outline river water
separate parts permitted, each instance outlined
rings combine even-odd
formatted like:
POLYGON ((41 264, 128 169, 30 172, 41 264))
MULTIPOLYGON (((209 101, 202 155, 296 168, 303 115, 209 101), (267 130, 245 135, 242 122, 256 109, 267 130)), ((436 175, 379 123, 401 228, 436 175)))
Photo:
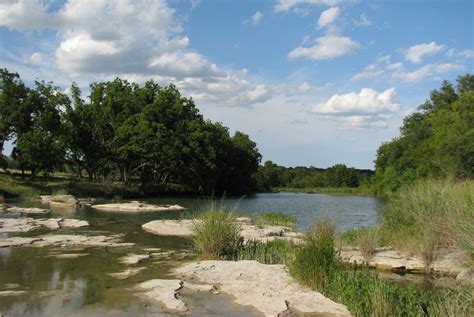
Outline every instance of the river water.
MULTIPOLYGON (((137 265, 139 267, 147 267, 142 272, 125 280, 114 279, 107 273, 120 272, 128 267, 119 263, 118 258, 129 253, 145 253, 144 248, 160 248, 164 250, 182 250, 189 249, 189 241, 185 239, 161 237, 144 232, 141 228, 142 224, 155 219, 172 219, 185 217, 191 213, 200 213, 211 204, 211 199, 181 198, 152 198, 144 201, 155 204, 179 204, 189 209, 184 212, 127 214, 95 211, 88 209, 82 209, 75 211, 53 211, 48 217, 78 218, 89 221, 90 227, 71 230, 60 229, 52 231, 41 230, 19 235, 32 236, 48 233, 57 234, 109 235, 118 233, 123 234, 123 242, 132 242, 137 245, 132 249, 110 248, 48 247, 42 248, 24 247, 0 248, 0 291, 27 291, 23 296, 0 296, 0 313, 16 316, 173 316, 178 314, 166 312, 159 306, 136 296, 131 289, 138 283, 155 278, 169 278, 169 269, 179 264, 179 260, 159 261, 151 259, 137 265), (59 253, 81 253, 85 255, 75 259, 60 259, 53 256, 59 253)), ((254 214, 267 211, 279 211, 296 217, 299 230, 305 231, 316 221, 322 217, 329 217, 334 220, 337 230, 341 231, 360 226, 370 226, 377 223, 379 210, 384 203, 376 198, 352 196, 337 196, 309 194, 277 193, 275 194, 260 194, 244 198, 229 198, 218 200, 215 204, 229 210, 254 214)), ((232 299, 224 294, 183 293, 183 299, 191 309, 181 316, 249 316, 258 315, 252 308, 239 306, 232 303, 232 299)), ((20 206, 40 206, 40 203, 24 202, 16 202, 20 206)))

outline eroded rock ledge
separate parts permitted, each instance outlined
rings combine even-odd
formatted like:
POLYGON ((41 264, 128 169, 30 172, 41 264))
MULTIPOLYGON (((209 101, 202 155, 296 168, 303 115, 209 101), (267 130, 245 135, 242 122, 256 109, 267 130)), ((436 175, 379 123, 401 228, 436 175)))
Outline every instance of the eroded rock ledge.
MULTIPOLYGON (((260 227, 252 225, 247 222, 242 222, 240 223, 242 237, 246 240, 256 240, 266 242, 277 239, 287 239, 297 243, 301 242, 301 234, 289 231, 291 230, 287 227, 281 226, 266 226, 260 227)), ((182 220, 157 220, 151 221, 142 225, 143 230, 156 235, 168 236, 191 237, 193 233, 194 222, 200 220, 188 220, 184 219, 182 220)))
POLYGON ((153 212, 174 211, 181 211, 187 209, 183 207, 178 205, 155 205, 143 203, 136 201, 125 203, 120 203, 100 204, 90 206, 94 209, 102 211, 119 212, 153 212))
POLYGON ((62 228, 76 228, 89 226, 88 222, 84 220, 75 219, 53 218, 43 218, 39 219, 27 218, 8 218, 4 219, 0 219, 0 233, 13 233, 28 232, 39 229, 48 229, 52 230, 62 228))
POLYGON ((13 237, 0 239, 0 248, 4 247, 23 246, 42 247, 55 245, 66 246, 75 246, 98 247, 131 247, 135 245, 134 243, 121 243, 121 235, 104 236, 104 235, 91 236, 79 235, 42 235, 44 236, 32 237, 13 237))
POLYGON ((289 275, 287 267, 283 265, 267 265, 252 261, 203 261, 187 264, 174 270, 176 276, 183 279, 185 285, 188 280, 199 281, 205 283, 217 285, 219 290, 235 297, 235 302, 241 305, 251 305, 266 316, 277 316, 289 310, 293 310, 299 313, 310 315, 335 316, 351 316, 349 310, 343 305, 335 302, 325 297, 321 294, 301 286, 289 275))
MULTIPOLYGON (((343 262, 350 264, 363 266, 368 264, 368 266, 379 270, 383 270, 407 273, 426 273, 426 267, 422 258, 415 254, 390 248, 377 248, 374 253, 368 261, 362 255, 358 248, 347 247, 340 250, 340 257, 343 262)), ((452 250, 444 249, 439 251, 434 261, 429 265, 428 270, 433 273, 441 274, 456 277, 457 280, 474 285, 474 276, 466 264, 468 260, 464 252, 457 250, 452 250)))

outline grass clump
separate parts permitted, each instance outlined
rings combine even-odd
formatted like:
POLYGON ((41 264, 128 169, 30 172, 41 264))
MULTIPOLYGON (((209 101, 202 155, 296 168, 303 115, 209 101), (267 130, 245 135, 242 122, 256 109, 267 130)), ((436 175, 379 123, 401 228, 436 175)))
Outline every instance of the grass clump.
POLYGON ((290 267, 292 274, 302 283, 318 290, 322 290, 329 282, 336 270, 340 268, 340 263, 338 259, 334 248, 335 242, 334 238, 335 228, 333 222, 328 219, 323 219, 314 225, 310 231, 305 235, 305 243, 295 251, 295 260, 290 267))
POLYGON ((201 214, 200 217, 194 220, 193 235, 193 246, 200 255, 206 258, 219 258, 234 254, 241 240, 240 231, 240 226, 235 222, 236 217, 232 212, 210 209, 201 214))
POLYGON ((242 243, 235 252, 235 253, 227 257, 228 260, 255 260, 261 263, 268 264, 282 264, 289 265, 293 261, 295 254, 295 248, 294 244, 287 240, 283 239, 277 239, 267 242, 267 243, 259 241, 247 241, 246 244, 242 243))
POLYGON ((450 180, 424 180, 402 190, 389 201, 383 212, 382 231, 387 233, 394 245, 400 248, 415 252, 422 256, 428 268, 440 249, 454 246, 465 250, 470 257, 474 260, 474 211, 474 181, 457 182, 450 180))
POLYGON ((296 218, 293 216, 288 215, 280 212, 264 212, 260 214, 259 214, 255 222, 257 226, 271 225, 278 226, 284 226, 292 228, 296 228, 296 218))

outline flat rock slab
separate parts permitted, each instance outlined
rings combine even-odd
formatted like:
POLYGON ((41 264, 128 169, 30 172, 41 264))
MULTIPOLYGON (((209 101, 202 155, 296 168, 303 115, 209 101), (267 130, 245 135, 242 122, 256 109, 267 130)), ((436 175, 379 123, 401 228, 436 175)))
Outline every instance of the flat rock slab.
MULTIPOLYGON (((199 220, 181 219, 183 220, 157 220, 151 221, 142 225, 143 230, 153 234, 167 236, 192 237, 194 226, 199 220)), ((266 226, 260 227, 245 223, 239 223, 241 230, 241 235, 246 241, 251 240, 257 240, 265 242, 273 240, 276 238, 287 238, 291 240, 298 239, 292 236, 285 236, 289 233, 289 228, 281 226, 266 226)))
POLYGON ((119 212, 154 212, 175 211, 181 211, 187 209, 183 207, 178 205, 154 205, 143 203, 136 201, 126 203, 122 203, 100 204, 90 206, 94 209, 102 211, 119 212))
POLYGON ((142 267, 138 268, 131 268, 121 272, 113 273, 108 273, 108 275, 116 279, 122 280, 127 279, 132 276, 139 274, 142 271, 146 269, 145 267, 142 267))
POLYGON ((147 254, 129 254, 119 259, 119 262, 123 264, 130 265, 138 264, 139 263, 146 259, 149 259, 151 255, 147 254))
POLYGON ((51 254, 47 256, 49 257, 53 257, 59 259, 76 259, 85 256, 90 255, 87 253, 66 253, 62 254, 51 254))
POLYGON ((185 303, 181 300, 177 298, 177 293, 183 286, 182 281, 175 279, 168 280, 162 279, 154 279, 138 284, 136 288, 138 290, 142 290, 145 297, 163 304, 166 309, 183 312, 188 310, 185 303))
POLYGON ((133 243, 120 243, 120 237, 115 235, 111 236, 105 236, 101 235, 95 236, 73 235, 45 235, 32 238, 18 237, 13 237, 0 239, 0 247, 26 246, 41 247, 57 245, 64 246, 75 246, 98 247, 130 247, 136 245, 133 243))
POLYGON ((22 296, 27 294, 27 292, 25 291, 13 291, 9 290, 7 291, 0 291, 0 297, 5 297, 22 296))
POLYGON ((0 233, 15 233, 28 232, 39 229, 48 229, 52 230, 62 228, 76 228, 88 226, 90 225, 87 221, 75 219, 51 218, 34 219, 32 218, 7 218, 5 219, 0 219, 0 233))
MULTIPOLYGON (((401 270, 410 273, 426 273, 425 263, 420 256, 399 250, 381 248, 375 250, 374 256, 368 261, 368 265, 380 270, 386 270, 397 271, 401 270)), ((429 268, 432 272, 455 276, 462 272, 466 268, 465 264, 468 259, 462 251, 444 250, 440 250, 436 258, 431 264, 429 268)), ((359 250, 355 248, 349 248, 340 250, 340 256, 341 260, 349 264, 365 265, 366 261, 359 250)))
POLYGON ((37 208, 25 208, 13 206, 7 206, 6 208, 0 209, 0 211, 7 212, 15 213, 30 214, 37 214, 41 215, 50 213, 51 212, 49 209, 37 208))
POLYGON ((321 294, 299 285, 288 273, 287 267, 283 265, 267 265, 252 261, 203 261, 188 264, 173 271, 179 278, 198 280, 205 283, 218 284, 221 291, 232 295, 236 298, 235 302, 241 305, 252 305, 265 316, 279 316, 291 309, 304 314, 328 316, 352 316, 347 308, 325 297, 321 294))

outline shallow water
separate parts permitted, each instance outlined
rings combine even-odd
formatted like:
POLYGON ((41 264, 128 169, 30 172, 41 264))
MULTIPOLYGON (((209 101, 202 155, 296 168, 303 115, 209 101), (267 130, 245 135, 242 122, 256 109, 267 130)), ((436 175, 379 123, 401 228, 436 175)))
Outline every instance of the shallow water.
MULTIPOLYGON (((20 235, 33 236, 46 233, 58 234, 63 233, 73 233, 89 235, 108 235, 122 233, 124 242, 132 242, 137 245, 132 249, 118 248, 102 248, 54 247, 40 248, 26 247, 0 248, 0 290, 26 291, 26 295, 5 297, 0 297, 0 312, 14 316, 172 316, 179 314, 167 312, 159 306, 136 296, 131 289, 138 283, 151 279, 169 277, 169 271, 178 261, 158 261, 154 259, 146 260, 133 267, 147 267, 144 271, 125 280, 116 280, 106 274, 125 270, 127 266, 119 263, 118 258, 128 253, 145 253, 144 248, 160 248, 166 250, 177 250, 189 248, 189 240, 169 237, 160 237, 144 232, 141 228, 142 224, 155 219, 168 219, 184 217, 189 213, 200 213, 210 202, 206 199, 182 198, 153 198, 145 201, 156 204, 178 204, 188 208, 185 212, 128 214, 96 211, 89 209, 53 211, 48 217, 78 218, 90 221, 90 227, 72 230, 36 231, 20 235), (74 259, 59 259, 51 256, 59 253, 83 253, 87 255, 74 259)), ((326 216, 333 218, 339 231, 359 226, 369 226, 377 223, 378 210, 384 203, 374 198, 351 196, 337 196, 306 194, 280 193, 276 194, 261 194, 241 199, 230 198, 217 202, 227 208, 243 212, 279 211, 295 216, 300 230, 306 230, 317 219, 326 216)), ((191 309, 182 316, 249 316, 258 315, 252 308, 239 306, 233 303, 231 297, 224 294, 219 295, 184 292, 182 297, 191 309)), ((42 206, 36 202, 17 202, 16 205, 29 206, 42 206)))

